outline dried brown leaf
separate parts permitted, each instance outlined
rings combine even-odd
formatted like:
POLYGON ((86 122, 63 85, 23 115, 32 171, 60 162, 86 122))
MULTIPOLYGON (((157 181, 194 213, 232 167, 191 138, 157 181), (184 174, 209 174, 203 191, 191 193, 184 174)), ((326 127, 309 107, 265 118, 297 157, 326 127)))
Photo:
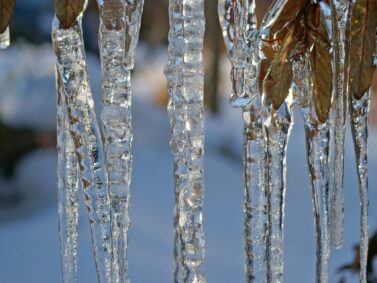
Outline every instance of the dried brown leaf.
POLYGON ((275 21, 272 25, 270 29, 270 33, 269 38, 271 39, 280 38, 284 38, 290 27, 300 12, 310 1, 306 0, 287 0, 287 1, 279 15, 275 21))
POLYGON ((61 28, 67 29, 72 27, 76 20, 78 16, 82 13, 84 6, 84 4, 85 0, 55 0, 55 10, 57 18, 59 19, 61 28))
POLYGON ((293 36, 294 29, 292 27, 288 32, 283 41, 283 44, 276 57, 272 60, 268 71, 266 76, 264 80, 264 91, 271 101, 274 108, 277 110, 289 94, 289 90, 291 86, 293 76, 292 69, 292 65, 290 55, 291 51, 294 46, 295 42, 293 36))
POLYGON ((313 90, 313 101, 319 121, 323 124, 327 120, 331 105, 332 87, 332 79, 333 77, 331 59, 329 40, 325 24, 324 19, 321 15, 321 13, 319 5, 314 5, 309 14, 308 20, 312 28, 309 32, 308 40, 310 47, 310 58, 312 74, 313 90))
POLYGON ((377 0, 356 0, 352 11, 351 20, 351 32, 350 55, 349 89, 351 93, 356 99, 360 99, 370 87, 372 82, 374 67, 373 63, 374 53, 376 49, 376 41, 375 36, 377 24, 377 0))
POLYGON ((13 13, 15 4, 15 0, 0 0, 0 33, 2 33, 6 30, 8 26, 13 13))
POLYGON ((259 78, 258 87, 259 85, 259 90, 262 90, 263 88, 263 84, 269 70, 271 63, 272 62, 268 59, 262 59, 260 63, 259 78))

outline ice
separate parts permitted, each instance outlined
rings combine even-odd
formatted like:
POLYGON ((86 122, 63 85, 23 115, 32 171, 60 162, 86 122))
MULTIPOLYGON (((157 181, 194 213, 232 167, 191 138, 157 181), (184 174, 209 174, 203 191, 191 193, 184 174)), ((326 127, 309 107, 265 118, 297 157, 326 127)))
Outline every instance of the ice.
POLYGON ((265 123, 267 155, 267 165, 268 203, 269 209, 268 220, 267 261, 268 259, 267 268, 268 275, 267 282, 283 282, 284 270, 284 213, 285 203, 286 181, 286 151, 292 123, 291 116, 291 106, 285 101, 277 111, 273 110, 268 98, 264 97, 265 108, 270 112, 265 119, 265 123))
POLYGON ((110 212, 109 199, 107 189, 107 176, 105 168, 103 148, 100 134, 94 110, 94 104, 90 88, 85 58, 81 24, 79 19, 70 29, 60 29, 58 20, 55 18, 53 23, 52 36, 57 62, 57 74, 62 83, 62 90, 67 107, 68 117, 70 124, 70 131, 76 147, 76 152, 80 170, 81 180, 85 196, 85 201, 90 219, 92 239, 98 278, 100 282, 111 282, 111 253, 110 212))
POLYGON ((57 144, 58 152, 57 171, 58 183, 57 181, 58 197, 59 229, 61 250, 62 272, 63 283, 70 283, 77 282, 78 233, 77 229, 79 212, 78 185, 78 166, 75 147, 69 128, 69 123, 67 109, 60 76, 56 75, 57 85, 57 144))
POLYGON ((294 84, 292 90, 295 96, 296 101, 300 108, 303 116, 306 135, 307 159, 307 166, 310 179, 312 194, 312 200, 314 216, 316 248, 316 282, 321 282, 325 283, 329 281, 330 243, 329 187, 330 129, 330 122, 328 121, 322 124, 318 120, 313 103, 312 92, 311 70, 309 60, 306 54, 300 61, 294 62, 293 66, 294 72, 294 84))
POLYGON ((248 91, 248 88, 255 83, 257 77, 255 69, 256 61, 258 34, 255 10, 255 1, 251 0, 239 0, 235 1, 221 0, 218 5, 218 10, 220 22, 223 32, 224 38, 232 65, 231 76, 232 85, 231 102, 234 107, 244 107, 249 105, 255 98, 255 93, 248 91))
POLYGON ((261 111, 261 105, 256 104, 245 109, 243 114, 244 122, 244 176, 245 180, 244 197, 244 229, 246 264, 246 282, 267 282, 267 248, 268 226, 268 200, 266 180, 266 145, 265 134, 263 126, 263 117, 261 111))
POLYGON ((334 154, 333 177, 333 187, 331 209, 331 240, 332 244, 336 249, 342 246, 344 235, 344 199, 343 195, 344 163, 344 147, 346 127, 347 104, 348 60, 347 56, 349 47, 349 41, 346 34, 348 20, 352 5, 352 1, 346 0, 331 0, 332 20, 332 34, 334 77, 334 90, 335 96, 333 106, 334 116, 334 154))
POLYGON ((168 106, 172 135, 170 146, 174 157, 175 199, 174 241, 175 239, 174 251, 175 263, 174 282, 183 282, 202 283, 206 282, 204 270, 204 258, 205 254, 203 221, 204 171, 204 119, 203 96, 203 40, 205 27, 204 14, 204 0, 170 0, 169 5, 170 26, 169 37, 168 62, 165 71, 168 82, 168 87, 170 99, 168 106))
POLYGON ((104 128, 105 142, 106 165, 109 181, 109 189, 111 205, 111 216, 113 263, 112 282, 129 282, 127 253, 128 247, 128 231, 130 224, 129 210, 130 194, 130 186, 132 171, 132 144, 133 136, 131 120, 131 71, 134 65, 134 54, 139 34, 143 4, 143 0, 130 1, 122 0, 98 1, 101 20, 99 31, 99 41, 102 70, 102 92, 103 108, 101 112, 101 118, 104 128))
POLYGON ((369 241, 368 234, 368 202, 369 204, 368 195, 368 117, 370 106, 370 91, 367 91, 359 101, 352 96, 350 98, 350 104, 351 128, 354 144, 356 160, 356 166, 358 177, 359 186, 360 206, 361 211, 360 214, 360 282, 367 282, 367 272, 368 250, 368 245, 369 241))

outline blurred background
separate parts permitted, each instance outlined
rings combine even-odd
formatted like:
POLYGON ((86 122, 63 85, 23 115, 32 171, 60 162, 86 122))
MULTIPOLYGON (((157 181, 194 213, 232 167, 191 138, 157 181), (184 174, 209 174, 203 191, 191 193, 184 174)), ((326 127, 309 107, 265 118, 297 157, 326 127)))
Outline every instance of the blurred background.
MULTIPOLYGON (((54 57, 50 39, 50 29, 53 16, 52 0, 17 0, 15 12, 11 24, 12 46, 0 52, 0 283, 50 283, 61 282, 56 195, 55 103, 54 57)), ((168 146, 170 135, 166 106, 168 98, 166 81, 162 71, 167 60, 168 0, 145 0, 145 5, 133 79, 134 170, 132 184, 132 196, 129 256, 130 274, 133 282, 152 283, 171 282, 172 274, 173 172, 171 155, 168 146)), ((205 72, 206 138, 206 177, 205 222, 207 255, 206 268, 209 283, 244 282, 244 262, 242 224, 242 202, 243 188, 242 165, 242 126, 241 111, 230 107, 228 100, 230 89, 230 68, 218 21, 216 0, 206 0, 205 72)), ((310 190, 306 167, 305 137, 301 115, 295 110, 295 125, 289 142, 285 234, 285 283, 315 282, 315 250, 313 220, 310 190)), ((344 247, 332 253, 330 282, 357 282, 357 247, 359 236, 359 216, 357 180, 350 131, 348 127, 345 162, 346 223, 344 247)), ((96 2, 92 0, 84 18, 84 31, 91 85, 98 112, 101 108, 100 87, 100 69, 97 38, 99 20, 96 2)), ((373 95, 370 125, 370 236, 377 230, 377 177, 375 173, 377 169, 377 102, 373 95)), ((96 282, 86 210, 81 202, 79 230, 79 283, 96 282)), ((271 1, 259 0, 257 4, 258 19, 262 17, 271 1)), ((370 271, 377 248, 375 236, 371 242, 370 271)))

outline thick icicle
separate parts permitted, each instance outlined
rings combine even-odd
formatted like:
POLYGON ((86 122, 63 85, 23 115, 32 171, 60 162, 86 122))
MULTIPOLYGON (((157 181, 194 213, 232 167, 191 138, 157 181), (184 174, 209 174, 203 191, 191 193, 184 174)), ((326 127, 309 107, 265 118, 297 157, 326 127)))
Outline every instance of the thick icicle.
POLYGON ((205 252, 203 222, 203 207, 204 185, 203 181, 204 167, 203 161, 204 149, 204 125, 203 120, 204 116, 203 101, 203 48, 204 26, 204 0, 170 0, 169 7, 170 22, 168 60, 165 72, 167 77, 170 99, 168 107, 172 132, 171 148, 175 161, 174 167, 176 204, 175 211, 175 259, 180 262, 175 262, 174 282, 197 283, 202 283, 206 282, 204 271, 204 258, 205 252))
POLYGON ((313 105, 311 73, 309 58, 304 58, 299 61, 293 63, 294 77, 294 83, 292 89, 303 116, 306 134, 307 156, 307 161, 312 190, 312 199, 314 215, 316 244, 316 282, 326 283, 329 279, 330 246, 329 205, 329 167, 330 127, 329 122, 322 124, 319 122, 313 105))
POLYGON ((349 43, 347 37, 347 29, 349 15, 352 5, 352 0, 331 0, 332 20, 332 38, 334 57, 334 74, 335 78, 334 87, 335 93, 334 110, 335 114, 334 137, 334 154, 333 177, 333 187, 331 209, 331 242, 334 248, 339 248, 343 245, 344 231, 344 201, 343 190, 344 168, 344 145, 346 128, 347 102, 348 63, 349 43))
POLYGON ((271 112, 268 116, 265 121, 267 156, 267 184, 269 215, 268 225, 267 258, 267 265, 268 273, 267 282, 283 282, 284 264, 284 239, 283 234, 285 197, 286 185, 286 151, 292 123, 291 118, 291 106, 285 101, 277 111, 273 110, 268 98, 264 97, 266 106, 271 112))
POLYGON ((260 105, 254 105, 245 109, 243 113, 244 123, 244 176, 245 180, 244 199, 244 230, 246 261, 246 282, 267 282, 267 251, 268 221, 268 200, 266 187, 266 150, 265 135, 263 125, 263 118, 260 109, 260 105))
POLYGON ((131 149, 133 137, 131 119, 131 87, 130 74, 134 64, 134 53, 139 34, 143 4, 143 0, 130 1, 122 0, 106 0, 98 1, 101 19, 99 31, 99 40, 102 69, 102 93, 104 106, 100 116, 103 123, 105 136, 106 164, 109 181, 109 189, 111 205, 111 220, 113 263, 113 282, 129 282, 127 254, 128 242, 128 229, 130 224, 129 211, 130 185, 132 170, 132 156, 131 149))
POLYGON ((97 123, 96 116, 94 110, 94 104, 89 84, 82 33, 81 19, 71 28, 67 29, 61 29, 59 22, 55 17, 53 24, 52 37, 57 58, 57 64, 58 74, 62 82, 63 91, 67 106, 71 135, 76 146, 76 150, 86 203, 90 220, 94 255, 98 276, 99 282, 111 282, 111 256, 110 209, 107 188, 107 180, 104 156, 100 132, 97 123))
POLYGON ((77 239, 78 235, 77 230, 79 210, 78 189, 78 166, 74 143, 69 130, 69 123, 66 104, 65 101, 60 77, 56 74, 57 86, 57 137, 58 159, 57 173, 58 181, 58 201, 59 227, 61 251, 62 271, 63 283, 70 283, 77 282, 77 252, 78 246, 77 239))
POLYGON ((6 49, 10 44, 10 36, 9 27, 1 34, 0 35, 0 49, 6 49))
POLYGON ((368 117, 370 105, 370 90, 359 100, 355 99, 352 94, 350 97, 350 107, 351 127, 354 144, 356 159, 356 166, 359 184, 360 206, 361 206, 360 223, 361 232, 360 239, 360 282, 364 283, 367 282, 367 271, 368 249, 368 170, 368 117))

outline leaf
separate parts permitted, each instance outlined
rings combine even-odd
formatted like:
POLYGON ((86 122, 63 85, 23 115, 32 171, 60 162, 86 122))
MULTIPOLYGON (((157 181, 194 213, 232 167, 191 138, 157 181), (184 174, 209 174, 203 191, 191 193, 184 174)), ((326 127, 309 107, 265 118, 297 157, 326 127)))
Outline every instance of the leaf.
POLYGON ((333 78, 331 59, 329 39, 324 18, 321 16, 320 5, 314 5, 309 14, 308 20, 314 29, 310 29, 308 39, 310 47, 310 58, 312 74, 313 90, 313 101, 316 111, 318 119, 321 123, 325 123, 328 117, 331 105, 332 87, 332 76, 333 78))
POLYGON ((262 94, 263 85, 271 64, 271 61, 268 59, 262 59, 260 63, 259 77, 258 80, 259 80, 258 85, 260 91, 262 94))
POLYGON ((15 4, 15 0, 0 0, 0 33, 3 33, 7 28, 9 24, 11 17, 12 16, 15 4))
POLYGON ((271 39, 281 38, 285 38, 287 32, 289 28, 299 14, 301 10, 305 8, 310 1, 311 0, 287 0, 284 6, 279 15, 274 22, 270 28, 270 32, 269 37, 271 39))
POLYGON ((271 62, 270 67, 264 80, 264 91, 271 101, 274 108, 277 110, 284 101, 288 95, 291 85, 293 77, 292 68, 292 64, 290 59, 290 55, 291 51, 294 46, 295 42, 293 39, 293 34, 294 30, 292 27, 287 34, 284 39, 283 44, 277 55, 271 62))
POLYGON ((374 53, 376 49, 376 41, 375 36, 377 24, 377 0, 356 0, 352 11, 351 20, 351 32, 350 55, 349 88, 351 93, 356 99, 360 99, 371 86, 374 69, 375 68, 373 64, 374 53))
POLYGON ((55 10, 57 18, 59 19, 61 28, 67 29, 71 28, 74 24, 77 18, 83 11, 85 0, 55 0, 55 10))

